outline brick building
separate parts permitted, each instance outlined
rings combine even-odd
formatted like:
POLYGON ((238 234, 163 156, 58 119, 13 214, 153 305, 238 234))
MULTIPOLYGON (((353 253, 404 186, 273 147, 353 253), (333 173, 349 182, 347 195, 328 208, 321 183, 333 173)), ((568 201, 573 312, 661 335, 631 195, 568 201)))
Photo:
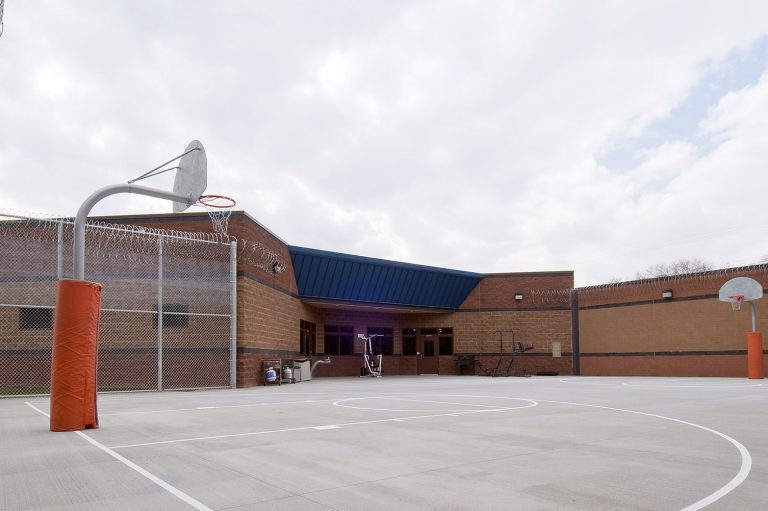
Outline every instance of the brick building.
MULTIPOLYGON (((493 372, 500 374, 572 373, 570 291, 573 287, 573 271, 479 274, 290 246, 243 211, 235 211, 229 220, 228 233, 242 243, 255 242, 276 254, 278 260, 270 268, 256 267, 244 260, 237 260, 237 386, 252 386, 263 382, 262 359, 332 358, 332 364, 318 366, 314 376, 359 376, 364 345, 357 334, 379 334, 373 341, 374 354, 382 353, 384 375, 447 374, 493 372), (512 354, 523 347, 528 351, 512 354), (543 299, 555 295, 557 300, 543 299)), ((210 231, 211 223, 205 214, 185 214, 124 216, 98 220, 182 231, 210 231)))
MULTIPOLYGON (((359 375, 363 347, 356 334, 385 333, 384 344, 377 347, 383 354, 385 375, 481 373, 497 370, 497 374, 552 374, 666 376, 746 376, 746 333, 750 328, 750 312, 735 313, 716 297, 720 286, 734 276, 748 276, 765 285, 768 280, 768 267, 764 265, 574 289, 573 271, 479 274, 420 266, 290 246, 245 213, 233 212, 228 233, 241 239, 255 240, 275 251, 286 263, 279 273, 266 274, 238 263, 238 385, 247 386, 261 382, 261 359, 332 355, 333 364, 318 367, 317 375, 350 376, 359 375), (419 274, 424 278, 416 285, 426 296, 408 295, 408 287, 419 274), (424 356, 434 348, 435 361, 424 356), (459 364, 468 360, 476 360, 475 366, 459 364), (448 286, 450 279, 463 281, 448 286), (524 347, 528 351, 510 353, 524 347)), ((120 221, 187 230, 209 229, 205 216, 186 214, 169 216, 123 217, 120 221)), ((758 325, 768 322, 768 311, 756 302, 758 325)))
MULTIPOLYGON (((480 274, 291 246, 247 214, 236 210, 229 219, 229 236, 238 241, 236 284, 237 309, 236 340, 237 387, 260 385, 264 380, 263 360, 321 359, 330 356, 332 364, 318 366, 314 376, 359 376, 362 364, 363 343, 357 335, 378 334, 373 343, 374 353, 383 355, 383 375, 456 374, 490 374, 498 376, 552 374, 667 376, 746 376, 745 334, 751 326, 748 309, 736 313, 716 298, 719 287, 732 276, 749 276, 763 283, 768 281, 768 268, 759 266, 574 289, 574 273, 566 271, 480 274), (250 249, 268 257, 246 257, 250 249)), ((196 233, 211 232, 211 222, 205 213, 124 216, 94 219, 101 222, 196 233)), ((26 331, 23 346, 15 344, 13 330, 21 327, 25 310, 8 307, 0 310, 0 322, 7 326, 1 347, 8 366, 20 364, 19 351, 49 345, 50 329, 26 331)), ((146 338, 145 352, 150 350, 157 326, 147 319, 137 328, 123 312, 102 316, 102 334, 108 338, 146 338)), ((176 339, 193 347, 197 343, 208 351, 206 329, 226 330, 226 318, 190 318, 169 332, 169 344, 176 339)), ((16 274, 28 273, 21 281, 0 285, 0 296, 20 294, 14 286, 41 286, 40 275, 21 264, 16 274)), ((153 371, 153 359, 145 356, 131 343, 137 357, 130 368, 112 368, 116 371, 153 371)), ((147 301, 140 308, 151 311, 154 306, 152 294, 135 290, 131 296, 147 301)), ((227 365, 225 357, 217 359, 216 379, 226 382, 227 365)), ((757 301, 758 327, 768 319, 765 308, 757 301)), ((183 382, 185 358, 179 358, 178 379, 183 382)), ((180 302, 172 305, 188 311, 188 306, 180 302)), ((135 281, 114 284, 137 287, 135 281)), ((223 300, 205 294, 201 300, 223 300)), ((35 250, 25 258, 37 257, 35 250)))

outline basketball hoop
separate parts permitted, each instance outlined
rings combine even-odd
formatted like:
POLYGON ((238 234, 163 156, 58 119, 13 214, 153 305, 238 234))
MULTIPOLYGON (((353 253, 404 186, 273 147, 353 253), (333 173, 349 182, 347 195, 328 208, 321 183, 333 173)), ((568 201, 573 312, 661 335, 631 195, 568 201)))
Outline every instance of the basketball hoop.
POLYGON ((733 301, 730 302, 733 309, 731 310, 736 311, 740 310, 742 302, 744 301, 744 295, 733 295, 727 297, 733 301))
POLYGON ((718 295, 719 300, 731 303, 733 311, 740 310, 742 302, 748 303, 751 309, 752 331, 747 334, 747 378, 752 379, 761 379, 765 376, 763 360, 762 335, 757 329, 756 312, 754 301, 763 298, 764 292, 763 285, 758 281, 749 277, 740 276, 730 279, 721 286, 718 295))
POLYGON ((227 234, 228 221, 232 212, 232 208, 236 205, 236 201, 229 197, 221 195, 201 195, 193 205, 205 208, 212 223, 214 232, 224 235, 227 234))

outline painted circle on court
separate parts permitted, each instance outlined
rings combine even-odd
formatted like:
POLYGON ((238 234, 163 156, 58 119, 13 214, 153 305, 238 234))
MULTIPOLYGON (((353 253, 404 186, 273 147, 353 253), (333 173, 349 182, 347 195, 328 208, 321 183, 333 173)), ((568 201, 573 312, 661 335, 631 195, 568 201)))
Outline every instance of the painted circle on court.
MULTIPOLYGON (((525 405, 510 407, 497 407, 472 403, 461 403, 420 399, 407 399, 403 397, 361 397, 344 399, 333 402, 334 406, 361 410, 429 413, 426 417, 432 418, 436 416, 452 416, 485 412, 500 412, 528 408, 536 406, 540 403, 547 403, 607 410, 664 420, 695 428, 715 435, 729 442, 738 450, 741 460, 740 468, 737 474, 724 485, 705 497, 685 507, 680 511, 697 511, 717 501, 743 483, 749 475, 752 465, 752 459, 750 453, 741 443, 729 436, 716 430, 694 423, 675 418, 641 411, 590 404, 563 401, 521 398, 500 396, 454 395, 444 395, 440 397, 453 397, 495 400, 499 399, 525 402, 525 405), (419 403, 427 403, 468 407, 474 407, 473 409, 461 408, 442 409, 388 408, 361 406, 355 406, 347 403, 357 401, 370 400, 372 399, 419 403)), ((386 419, 394 420, 416 419, 420 417, 386 419)))

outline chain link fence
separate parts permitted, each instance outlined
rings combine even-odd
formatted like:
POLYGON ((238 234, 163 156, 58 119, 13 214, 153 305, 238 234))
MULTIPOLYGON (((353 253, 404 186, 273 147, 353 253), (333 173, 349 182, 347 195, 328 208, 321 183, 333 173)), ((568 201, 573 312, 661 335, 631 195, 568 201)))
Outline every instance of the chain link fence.
MULTIPOLYGON (((235 314, 236 244, 223 235, 177 232, 125 225, 88 224, 86 231, 85 279, 102 284, 98 371, 99 392, 234 387, 235 377, 235 314)), ((36 218, 0 211, 0 326, 0 396, 38 395, 49 393, 55 297, 58 279, 72 277, 73 225, 71 219, 36 218)))

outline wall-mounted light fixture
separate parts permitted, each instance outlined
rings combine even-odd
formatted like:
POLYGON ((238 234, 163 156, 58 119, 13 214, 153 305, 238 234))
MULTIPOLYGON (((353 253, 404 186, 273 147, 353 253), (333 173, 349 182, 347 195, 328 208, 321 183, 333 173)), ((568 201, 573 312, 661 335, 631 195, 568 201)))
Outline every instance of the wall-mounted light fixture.
POLYGON ((670 299, 673 297, 673 293, 671 289, 667 289, 662 291, 662 298, 665 299, 670 299))
POLYGON ((519 301, 523 299, 523 293, 519 292, 515 292, 514 295, 514 299, 519 301))

